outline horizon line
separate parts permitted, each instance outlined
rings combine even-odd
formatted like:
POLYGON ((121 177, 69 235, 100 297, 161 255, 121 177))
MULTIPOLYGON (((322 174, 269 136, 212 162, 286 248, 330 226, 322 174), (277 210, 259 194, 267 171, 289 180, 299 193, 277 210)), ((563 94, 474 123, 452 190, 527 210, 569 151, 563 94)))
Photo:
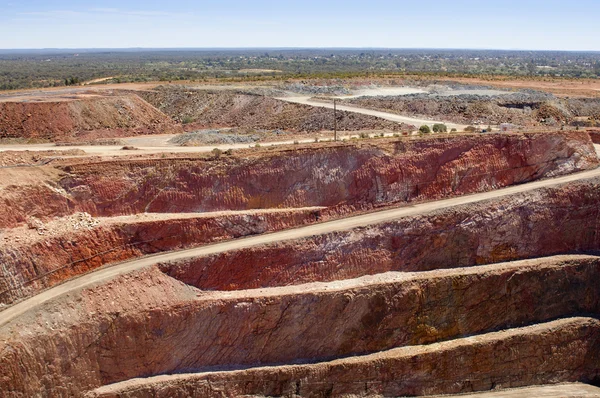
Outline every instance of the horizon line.
POLYGON ((449 51, 504 51, 527 52, 569 52, 592 53, 600 53, 600 50, 575 50, 553 49, 501 48, 437 47, 307 47, 303 46, 293 47, 270 47, 266 46, 248 47, 143 47, 67 47, 15 48, 0 48, 0 52, 55 51, 71 51, 75 50, 86 51, 106 51, 110 50, 127 51, 138 51, 142 50, 151 51, 213 51, 217 50, 226 51, 259 50, 342 50, 373 50, 377 51, 402 50, 420 50, 437 51, 442 50, 449 51))

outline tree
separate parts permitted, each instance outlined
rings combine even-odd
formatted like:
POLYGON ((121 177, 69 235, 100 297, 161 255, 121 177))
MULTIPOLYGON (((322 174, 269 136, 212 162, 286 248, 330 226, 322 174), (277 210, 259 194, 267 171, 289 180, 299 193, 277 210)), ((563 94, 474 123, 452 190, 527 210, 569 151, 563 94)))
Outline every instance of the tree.
POLYGON ((423 134, 427 134, 431 133, 430 127, 427 125, 422 125, 419 129, 419 133, 423 134))
POLYGON ((444 124, 434 124, 433 127, 433 132, 438 133, 443 133, 447 132, 447 126, 444 124))

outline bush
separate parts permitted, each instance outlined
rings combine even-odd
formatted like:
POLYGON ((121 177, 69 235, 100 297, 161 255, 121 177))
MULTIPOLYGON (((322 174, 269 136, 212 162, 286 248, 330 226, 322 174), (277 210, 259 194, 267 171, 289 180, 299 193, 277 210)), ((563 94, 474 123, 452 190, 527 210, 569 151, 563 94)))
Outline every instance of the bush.
POLYGON ((365 133, 366 132, 362 132, 359 134, 359 138, 363 139, 370 138, 369 134, 365 133))
POLYGON ((447 126, 444 124, 434 124, 433 127, 433 132, 438 133, 443 133, 447 132, 447 126))
POLYGON ((431 133, 431 130, 429 126, 427 125, 422 125, 419 129, 419 133, 423 134, 427 134, 431 133))
POLYGON ((486 130, 486 132, 492 132, 493 130, 491 126, 488 126, 486 130))
POLYGON ((194 120, 191 116, 187 115, 185 116, 183 116, 181 120, 183 124, 188 124, 193 122, 194 120))
POLYGON ((221 154, 222 156, 223 151, 218 148, 214 148, 212 151, 213 154, 216 159, 220 158, 221 154))
POLYGON ((463 129, 465 130, 463 131, 472 133, 475 132, 477 130, 474 126, 468 126, 463 129))
POLYGON ((452 133, 457 132, 457 129, 456 128, 452 128, 450 132, 452 133))

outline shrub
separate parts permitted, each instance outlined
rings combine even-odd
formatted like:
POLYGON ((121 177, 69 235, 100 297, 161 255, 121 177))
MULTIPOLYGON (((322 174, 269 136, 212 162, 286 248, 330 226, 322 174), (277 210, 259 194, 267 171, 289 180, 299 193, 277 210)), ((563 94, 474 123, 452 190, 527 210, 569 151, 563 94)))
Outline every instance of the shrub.
POLYGON ((465 130, 463 131, 472 133, 475 132, 477 130, 474 126, 468 126, 463 129, 465 130))
POLYGON ((456 128, 452 128, 450 132, 452 133, 457 132, 457 129, 456 128))
POLYGON ((438 133, 443 133, 447 132, 447 126, 444 124, 434 124, 433 127, 433 132, 438 133))
POLYGON ((184 124, 188 124, 193 122, 194 120, 191 116, 187 115, 182 117, 181 122, 184 124))
POLYGON ((427 125, 422 125, 419 129, 419 133, 423 134, 427 134, 431 133, 431 130, 429 126, 427 125))
POLYGON ((222 156, 223 151, 218 148, 214 148, 212 151, 213 154, 216 159, 220 158, 221 154, 222 156))

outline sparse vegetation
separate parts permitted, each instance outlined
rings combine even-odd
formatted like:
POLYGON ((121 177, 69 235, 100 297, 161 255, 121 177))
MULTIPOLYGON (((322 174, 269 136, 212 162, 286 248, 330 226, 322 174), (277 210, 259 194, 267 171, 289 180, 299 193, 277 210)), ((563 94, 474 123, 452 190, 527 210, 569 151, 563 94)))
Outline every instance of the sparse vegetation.
POLYGON ((188 124, 193 122, 194 121, 193 117, 189 116, 190 115, 186 115, 181 118, 181 123, 184 124, 188 124))
POLYGON ((76 54, 63 50, 28 50, 0 52, 0 90, 64 86, 80 84, 101 78, 111 77, 96 84, 156 81, 172 82, 185 80, 194 81, 205 81, 212 79, 227 81, 270 80, 284 80, 292 78, 338 78, 392 76, 403 76, 410 73, 425 76, 448 76, 452 77, 473 76, 489 77, 508 76, 519 76, 535 79, 547 77, 574 78, 600 78, 600 54, 591 52, 569 52, 549 51, 529 52, 494 50, 422 50, 418 49, 378 50, 349 49, 345 50, 315 49, 297 49, 265 51, 260 49, 242 50, 105 51, 76 54), (243 71, 253 68, 257 73, 249 74, 243 71))
POLYGON ((444 124, 434 124, 433 127, 433 132, 438 133, 446 133, 447 131, 447 126, 444 124))
POLYGON ((219 159, 221 156, 223 152, 222 150, 218 148, 214 148, 212 151, 212 153, 215 159, 219 159))

